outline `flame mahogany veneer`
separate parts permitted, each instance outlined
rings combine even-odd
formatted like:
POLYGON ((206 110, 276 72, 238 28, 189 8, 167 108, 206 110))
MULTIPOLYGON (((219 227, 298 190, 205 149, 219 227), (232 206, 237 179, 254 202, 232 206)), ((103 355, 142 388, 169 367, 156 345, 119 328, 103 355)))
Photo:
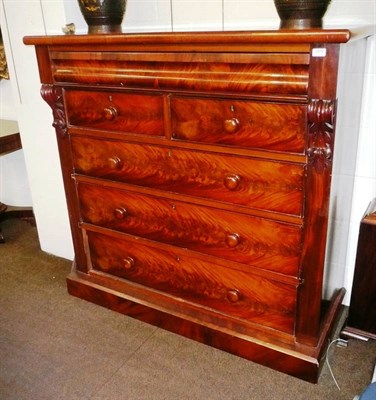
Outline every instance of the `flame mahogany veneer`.
POLYGON ((57 136, 75 250, 74 269, 67 279, 68 293, 311 382, 317 382, 324 352, 336 320, 345 289, 339 289, 328 307, 323 311, 322 286, 335 125, 336 93, 339 47, 351 38, 348 30, 311 30, 307 31, 279 31, 135 34, 29 37, 24 42, 35 45, 42 85, 42 96, 52 108, 57 136))

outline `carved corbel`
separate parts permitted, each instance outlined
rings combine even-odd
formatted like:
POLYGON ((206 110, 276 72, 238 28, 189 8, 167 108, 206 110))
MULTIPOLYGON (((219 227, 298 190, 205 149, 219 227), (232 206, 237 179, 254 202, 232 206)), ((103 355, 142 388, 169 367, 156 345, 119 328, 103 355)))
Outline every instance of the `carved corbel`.
POLYGON ((314 166, 317 173, 322 173, 327 169, 332 167, 332 160, 334 140, 335 116, 336 100, 331 100, 311 99, 308 105, 308 150, 307 148, 308 163, 314 166))
POLYGON ((67 128, 66 117, 64 108, 63 95, 63 90, 59 87, 53 85, 47 84, 43 84, 41 90, 41 95, 44 100, 48 103, 52 110, 53 114, 53 122, 52 126, 55 128, 56 132, 59 136, 64 137, 67 135, 67 128))

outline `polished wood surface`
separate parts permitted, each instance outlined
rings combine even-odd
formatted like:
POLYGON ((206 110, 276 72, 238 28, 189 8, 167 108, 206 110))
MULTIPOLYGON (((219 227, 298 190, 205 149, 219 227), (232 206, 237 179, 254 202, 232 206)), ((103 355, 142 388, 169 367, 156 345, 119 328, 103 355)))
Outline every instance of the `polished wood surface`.
POLYGON ((335 323, 344 291, 337 292, 329 308, 323 309, 322 284, 335 127, 336 85, 340 44, 349 41, 351 34, 346 30, 313 30, 309 31, 277 31, 114 35, 60 36, 25 38, 25 43, 36 45, 43 96, 52 109, 59 147, 76 256, 74 270, 67 280, 69 293, 312 382, 317 380, 323 355, 335 323), (314 48, 320 48, 320 58, 313 55, 314 48))
POLYGON ((101 130, 107 130, 137 134, 154 135, 160 136, 164 135, 164 129, 163 98, 159 95, 142 95, 107 92, 95 92, 89 91, 67 90, 65 93, 65 98, 67 110, 67 117, 70 125, 88 127, 101 130))
POLYGON ((328 223, 329 202, 335 134, 335 119, 339 45, 329 44, 326 47, 326 56, 322 58, 318 57, 312 57, 308 108, 307 113, 307 148, 306 152, 308 164, 306 181, 307 193, 305 204, 305 235, 302 248, 302 262, 301 277, 303 283, 299 289, 299 306, 300 312, 297 318, 297 335, 299 341, 314 345, 320 329, 320 320, 319 316, 321 311, 322 295, 317 289, 323 285, 326 243, 326 235, 328 223))
POLYGON ((173 96, 171 100, 172 135, 174 139, 244 147, 303 153, 305 146, 306 110, 304 105, 275 104, 255 102, 183 98, 173 96))
MULTIPOLYGON (((127 34, 121 35, 76 35, 68 37, 62 35, 50 36, 33 36, 24 38, 24 44, 35 45, 59 45, 63 46, 70 43, 76 47, 81 45, 95 48, 95 45, 103 46, 136 44, 143 45, 143 48, 149 45, 157 46, 168 45, 169 47, 189 45, 210 44, 219 48, 223 47, 228 48, 234 45, 245 45, 259 43, 263 45, 274 44, 290 44, 299 43, 303 44, 320 43, 345 43, 351 39, 351 32, 347 29, 313 29, 311 30, 269 30, 247 31, 204 32, 187 33, 189 32, 165 33, 127 34)), ((111 47, 107 50, 112 50, 111 47)))
POLYGON ((273 270, 284 274, 297 276, 300 256, 299 247, 301 240, 302 232, 301 227, 270 220, 248 216, 241 214, 208 207, 194 205, 187 202, 170 200, 163 197, 147 196, 132 192, 103 187, 97 184, 88 185, 79 184, 78 189, 78 195, 81 208, 81 214, 83 221, 148 239, 171 244, 247 265, 247 266, 273 270))
POLYGON ((237 157, 205 152, 196 152, 170 147, 164 147, 78 137, 71 137, 72 148, 76 173, 119 181, 145 187, 157 188, 177 193, 217 200, 231 204, 237 204, 243 206, 301 216, 302 212, 304 187, 303 180, 305 170, 304 165, 241 157, 237 157))
POLYGON ((216 92, 227 92, 239 94, 253 92, 262 95, 277 92, 281 94, 302 95, 307 93, 308 83, 308 64, 303 61, 303 65, 297 63, 287 64, 284 60, 284 55, 278 58, 278 62, 270 63, 269 58, 260 56, 255 60, 240 60, 232 54, 224 58, 217 55, 210 57, 201 57, 191 56, 187 58, 185 54, 173 53, 166 53, 161 62, 158 56, 152 60, 147 56, 140 59, 132 53, 127 54, 109 53, 98 52, 95 57, 85 52, 80 56, 78 52, 66 53, 56 52, 51 55, 53 64, 53 78, 55 82, 64 83, 89 84, 95 80, 97 84, 108 85, 118 85, 130 88, 170 90, 180 90, 216 92), (109 69, 112 73, 108 74, 109 69))
POLYGON ((190 255, 177 255, 172 251, 168 251, 137 243, 129 243, 125 240, 88 233, 93 268, 135 282, 196 304, 200 304, 235 318, 247 320, 289 333, 293 332, 296 297, 296 287, 241 271, 217 265, 213 262, 205 262, 199 259, 192 259, 190 255))

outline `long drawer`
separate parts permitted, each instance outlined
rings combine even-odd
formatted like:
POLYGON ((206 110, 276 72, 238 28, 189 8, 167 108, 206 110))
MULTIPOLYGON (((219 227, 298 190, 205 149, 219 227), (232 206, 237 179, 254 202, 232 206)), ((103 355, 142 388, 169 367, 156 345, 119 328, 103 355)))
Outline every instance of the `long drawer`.
POLYGON ((164 125, 164 116, 163 97, 159 95, 136 94, 101 91, 76 90, 65 90, 65 95, 66 111, 69 124, 75 126, 134 134, 139 134, 151 136, 164 136, 165 132, 164 125))
POLYGON ((73 136, 71 140, 74 163, 76 173, 97 177, 105 178, 136 185, 165 190, 172 192, 201 197, 263 210, 301 216, 303 211, 304 181, 305 168, 303 164, 272 161, 225 155, 158 146, 130 143, 73 136))
POLYGON ((160 291, 179 299, 201 305, 231 317, 247 320, 289 333, 293 333, 296 304, 296 287, 257 276, 199 260, 188 254, 184 256, 139 243, 129 241, 125 238, 114 237, 88 231, 87 236, 90 249, 92 269, 96 270, 134 282, 160 291))
POLYGON ((225 100, 201 98, 172 97, 170 101, 172 128, 172 136, 176 139, 182 140, 251 148, 258 148, 276 151, 282 151, 296 153, 303 153, 305 148, 306 134, 306 106, 295 104, 272 103, 248 101, 225 100))
POLYGON ((236 262, 245 264, 251 268, 256 267, 294 276, 298 275, 299 257, 301 241, 301 228, 298 226, 250 216, 163 198, 91 184, 79 182, 77 188, 79 197, 82 220, 86 222, 148 239, 173 245, 236 262))
POLYGON ((110 45, 106 44, 104 50, 91 52, 67 49, 60 51, 50 51, 49 56, 53 66, 52 71, 54 82, 63 82, 77 84, 87 84, 99 86, 115 86, 119 88, 140 88, 150 90, 178 90, 211 93, 260 94, 298 95, 303 96, 307 94, 309 73, 309 54, 298 54, 292 49, 293 45, 288 44, 282 53, 267 54, 259 49, 252 53, 247 52, 240 54, 235 52, 221 53, 221 49, 215 48, 208 52, 192 51, 193 43, 186 51, 182 51, 181 44, 176 44, 176 51, 164 51, 160 48, 151 53, 141 52, 140 48, 143 44, 137 45, 130 51, 111 52, 110 45))

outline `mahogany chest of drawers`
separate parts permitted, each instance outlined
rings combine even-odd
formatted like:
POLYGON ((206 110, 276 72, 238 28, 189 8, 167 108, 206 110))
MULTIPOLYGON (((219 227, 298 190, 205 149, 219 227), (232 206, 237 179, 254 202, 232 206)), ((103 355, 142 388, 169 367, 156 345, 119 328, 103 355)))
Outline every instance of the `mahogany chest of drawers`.
POLYGON ((298 32, 279 31, 63 36, 25 38, 25 44, 35 44, 42 83, 42 95, 52 108, 59 147, 75 251, 74 269, 67 279, 69 293, 79 297, 295 376, 315 382, 344 291, 339 289, 329 306, 323 312, 322 287, 335 124, 336 90, 339 47, 351 37, 348 30, 314 30, 298 32))

